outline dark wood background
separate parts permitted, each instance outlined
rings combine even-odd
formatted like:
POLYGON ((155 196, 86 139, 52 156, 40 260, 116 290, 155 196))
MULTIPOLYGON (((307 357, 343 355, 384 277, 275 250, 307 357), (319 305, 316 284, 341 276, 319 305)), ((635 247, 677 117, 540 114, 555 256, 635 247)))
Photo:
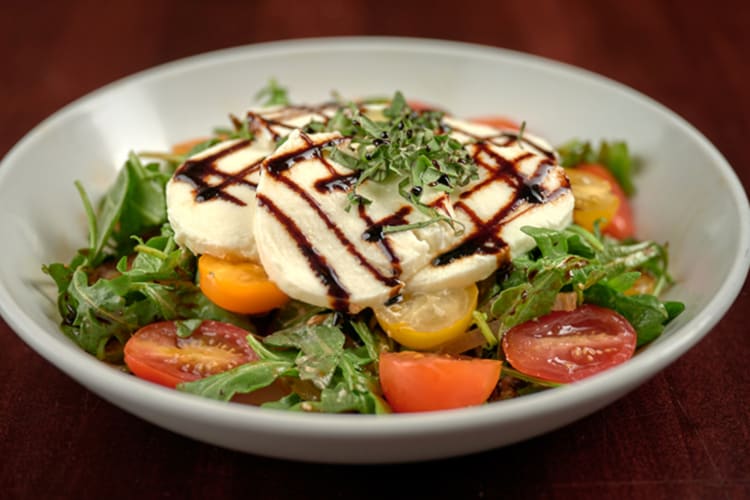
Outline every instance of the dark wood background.
MULTIPOLYGON (((451 498, 750 498, 749 348, 746 312, 750 306, 747 283, 728 314, 700 344, 649 382, 608 408, 555 432, 516 445, 466 457, 407 465, 373 466, 331 466, 288 462, 232 452, 189 440, 143 422, 86 391, 30 350, 0 321, 0 498, 219 498, 243 495, 248 498, 381 498, 385 496, 451 498)), ((747 153, 750 134, 750 3, 716 1, 693 8, 686 2, 515 1, 499 2, 320 1, 304 3, 272 1, 170 1, 96 2, 83 0, 27 2, 0 2, 0 154, 4 154, 37 123, 62 106, 104 84, 154 65, 208 50, 279 39, 334 35, 399 35, 461 40, 528 52, 583 67, 627 84, 670 107, 702 131, 730 161, 747 190, 750 181, 747 153)))

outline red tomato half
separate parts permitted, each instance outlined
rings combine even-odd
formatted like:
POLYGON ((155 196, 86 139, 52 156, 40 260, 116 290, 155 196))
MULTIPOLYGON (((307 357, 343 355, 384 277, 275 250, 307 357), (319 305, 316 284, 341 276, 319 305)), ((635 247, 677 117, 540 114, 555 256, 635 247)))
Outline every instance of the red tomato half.
POLYGON ((425 111, 438 110, 439 108, 426 102, 417 100, 409 99, 407 102, 408 106, 413 110, 418 112, 425 111))
POLYGON ((379 361, 380 381, 384 396, 395 412, 417 412, 449 409, 477 405, 486 402, 496 386, 500 377, 501 361, 455 356, 425 352, 403 351, 396 353, 381 353, 379 361))
POLYGON ((636 332, 627 320, 615 311, 592 305, 584 305, 572 311, 557 311, 513 327, 503 337, 503 350, 509 363, 517 370, 525 374, 551 381, 565 383, 580 380, 622 363, 631 358, 635 350, 637 337, 636 332))
POLYGON ((484 117, 480 117, 472 118, 470 121, 475 123, 487 125, 498 129, 505 130, 512 130, 516 131, 520 129, 520 124, 513 120, 509 118, 501 116, 486 116, 484 117))
POLYGON ((623 239, 634 236, 635 231, 632 210, 628 198, 617 181, 613 174, 602 165, 598 164, 581 164, 574 168, 588 172, 609 182, 611 191, 620 201, 618 208, 612 219, 607 225, 603 232, 618 239, 623 239))
POLYGON ((249 331, 227 323, 205 320, 189 337, 183 338, 177 336, 177 327, 175 321, 166 321, 154 323, 141 328, 129 339, 124 348, 125 362, 129 369, 137 376, 155 383, 174 388, 177 384, 202 378, 225 371, 258 358, 257 354, 251 349, 246 340, 249 331))

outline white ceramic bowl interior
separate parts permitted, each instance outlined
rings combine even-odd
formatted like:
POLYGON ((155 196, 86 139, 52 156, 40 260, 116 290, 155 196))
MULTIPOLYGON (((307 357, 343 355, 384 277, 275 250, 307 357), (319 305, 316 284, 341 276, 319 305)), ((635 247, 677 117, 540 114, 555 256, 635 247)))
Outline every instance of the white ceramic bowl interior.
POLYGON ((661 370, 690 348, 717 323, 741 290, 750 258, 750 220, 747 198, 730 165, 702 135, 674 113, 633 90, 596 75, 547 60, 493 48, 431 40, 371 38, 286 41, 227 50, 178 61, 120 80, 64 108, 34 129, 3 159, 0 171, 0 233, 6 236, 0 261, 0 309, 5 319, 24 341, 61 370, 108 401, 155 424, 202 441, 257 454, 307 461, 354 463, 402 462, 454 456, 509 444, 555 429, 611 403, 661 370), (332 89, 350 97, 390 94, 398 89, 410 97, 438 104, 460 116, 502 114, 526 121, 529 129, 557 144, 571 138, 625 140, 644 165, 637 177, 636 218, 640 237, 670 243, 672 273, 678 282, 666 298, 684 301, 687 308, 658 340, 626 364, 595 377, 561 389, 474 408, 426 414, 381 416, 296 414, 211 401, 165 389, 118 372, 80 350, 60 332, 50 282, 40 271, 41 264, 68 259, 86 240, 85 218, 73 181, 81 180, 91 195, 98 196, 107 188, 130 150, 162 150, 175 142, 204 135, 217 125, 226 125, 228 113, 242 114, 271 76, 288 86, 295 102, 318 102, 329 97, 332 89))

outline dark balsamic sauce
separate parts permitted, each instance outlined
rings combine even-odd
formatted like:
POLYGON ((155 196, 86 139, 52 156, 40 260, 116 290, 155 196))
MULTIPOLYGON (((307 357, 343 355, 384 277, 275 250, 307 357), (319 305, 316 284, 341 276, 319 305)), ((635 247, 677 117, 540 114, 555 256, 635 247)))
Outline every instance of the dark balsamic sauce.
POLYGON ((409 223, 406 217, 412 210, 410 206, 403 206, 395 213, 385 218, 378 221, 373 221, 366 212, 364 205, 360 204, 358 208, 359 215, 366 223, 368 227, 362 235, 362 239, 366 241, 376 243, 381 251, 387 258, 391 266, 393 277, 397 277, 401 274, 402 269, 399 257, 395 254, 390 241, 384 232, 384 227, 401 225, 409 223))
POLYGON ((349 300, 349 293, 340 281, 334 269, 328 264, 327 259, 316 251, 313 245, 296 223, 275 204, 269 199, 261 194, 257 194, 258 207, 263 207, 271 213, 295 241, 300 251, 305 257, 313 271, 323 285, 327 287, 327 293, 331 301, 331 305, 334 310, 344 311, 348 309, 349 300))
POLYGON ((539 162, 532 176, 526 177, 519 172, 518 165, 525 160, 536 155, 530 152, 522 154, 511 160, 507 159, 493 151, 486 142, 478 142, 473 156, 475 163, 487 171, 487 177, 462 193, 454 206, 462 211, 472 220, 475 230, 470 234, 457 246, 433 259, 432 264, 436 266, 445 266, 459 259, 477 254, 488 255, 497 255, 499 262, 509 257, 509 247, 499 236, 502 224, 508 216, 525 204, 541 204, 556 198, 561 189, 549 193, 542 184, 553 164, 551 158, 545 158, 539 162), (504 182, 514 190, 515 196, 507 203, 501 207, 487 220, 483 220, 463 201, 486 186, 497 181, 504 182), (498 166, 493 166, 481 160, 482 154, 491 157, 498 166))
POLYGON ((519 133, 507 131, 501 131, 497 134, 492 136, 480 136, 456 126, 452 124, 451 130, 458 132, 471 138, 478 142, 489 141, 497 146, 504 147, 516 144, 527 144, 533 148, 541 154, 549 159, 554 159, 556 155, 555 152, 544 147, 535 141, 531 140, 526 136, 522 136, 519 142, 519 133))
MULTIPOLYGON (((304 133, 299 136, 306 142, 304 146, 279 156, 268 159, 264 162, 265 171, 293 192, 309 206, 343 246, 373 278, 397 292, 403 285, 397 277, 401 270, 397 259, 386 239, 380 246, 389 258, 392 265, 391 275, 386 275, 376 268, 357 248, 310 194, 285 174, 297 162, 316 157, 324 164, 331 174, 318 188, 323 190, 346 183, 348 175, 336 174, 336 170, 327 160, 322 153, 322 148, 340 143, 344 138, 338 138, 317 144, 304 133)), ((323 256, 314 251, 310 242, 288 216, 277 209, 268 210, 296 241, 305 254, 313 270, 329 289, 333 309, 345 311, 348 307, 348 291, 336 280, 331 280, 330 276, 336 274, 326 262, 323 256), (313 254, 318 257, 312 259, 313 254)), ((271 202, 264 197, 259 202, 266 206, 271 202)))
POLYGON ((227 188, 232 185, 244 185, 254 190, 258 185, 247 180, 248 176, 260 168, 261 160, 254 162, 235 173, 229 174, 216 168, 216 164, 220 159, 230 155, 248 146, 252 141, 244 140, 217 152, 199 159, 190 159, 181 165, 175 173, 175 179, 193 185, 196 202, 203 202, 215 199, 220 199, 243 207, 246 203, 227 192, 227 188), (222 181, 211 186, 206 180, 212 177, 220 177, 222 181))

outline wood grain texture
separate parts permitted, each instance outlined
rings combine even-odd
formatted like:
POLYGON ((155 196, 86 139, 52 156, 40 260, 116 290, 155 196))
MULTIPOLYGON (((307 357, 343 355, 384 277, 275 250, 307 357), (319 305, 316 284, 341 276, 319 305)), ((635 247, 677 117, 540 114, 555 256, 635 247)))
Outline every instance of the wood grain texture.
MULTIPOLYGON (((657 499, 750 498, 750 378, 747 367, 750 349, 746 312, 750 306, 747 282, 733 308, 705 339, 661 374, 609 407, 558 431, 509 447, 460 458, 399 466, 331 466, 294 463, 235 453, 186 439, 141 421, 83 389, 28 348, 5 324, 0 322, 0 498, 225 498, 243 495, 261 499, 418 497, 453 498, 618 498, 657 499)), ((4 96, 0 126, 0 154, 4 154, 36 124, 67 103, 115 79, 178 58, 225 47, 281 39, 335 35, 401 35, 459 40, 524 51, 589 69, 633 87, 676 111, 709 138, 733 165, 747 191, 750 181, 746 142, 750 134, 750 8, 747 2, 715 2, 697 9, 678 2, 517 1, 507 2, 475 1, 459 10, 457 2, 366 1, 285 3, 270 0, 205 2, 186 0, 115 2, 56 1, 0 3, 0 95, 4 96)))

